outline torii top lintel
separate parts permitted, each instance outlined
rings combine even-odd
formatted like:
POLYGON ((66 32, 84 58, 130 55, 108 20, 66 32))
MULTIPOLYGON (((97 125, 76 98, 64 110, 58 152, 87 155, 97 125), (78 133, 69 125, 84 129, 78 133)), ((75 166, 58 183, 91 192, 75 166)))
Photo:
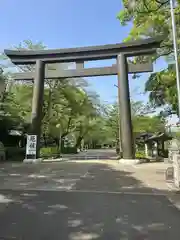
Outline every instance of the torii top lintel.
POLYGON ((160 47, 160 43, 164 40, 162 36, 161 37, 151 38, 129 42, 117 44, 113 44, 94 46, 87 47, 71 48, 63 49, 35 50, 4 50, 4 52, 11 60, 15 64, 35 64, 36 60, 41 60, 47 63, 68 62, 88 61, 95 60, 99 60, 116 58, 118 54, 123 53, 127 55, 128 57, 142 55, 151 54, 156 52, 156 49, 160 47))

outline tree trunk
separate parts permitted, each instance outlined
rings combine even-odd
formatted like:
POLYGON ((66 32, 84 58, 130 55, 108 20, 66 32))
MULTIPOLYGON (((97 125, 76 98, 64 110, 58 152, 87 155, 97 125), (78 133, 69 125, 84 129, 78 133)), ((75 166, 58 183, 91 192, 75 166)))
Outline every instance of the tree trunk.
POLYGON ((51 118, 52 102, 52 89, 49 89, 48 102, 47 110, 48 118, 48 123, 51 118))
POLYGON ((45 133, 43 134, 44 146, 47 147, 47 143, 46 134, 45 133))
POLYGON ((80 147, 82 139, 83 139, 83 136, 79 136, 77 139, 75 147, 78 148, 80 147))

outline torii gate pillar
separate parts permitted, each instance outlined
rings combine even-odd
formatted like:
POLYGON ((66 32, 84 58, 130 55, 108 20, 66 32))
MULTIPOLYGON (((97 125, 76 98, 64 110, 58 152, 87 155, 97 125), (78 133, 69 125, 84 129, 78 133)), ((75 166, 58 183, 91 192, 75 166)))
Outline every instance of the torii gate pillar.
POLYGON ((36 75, 34 81, 33 93, 32 104, 31 126, 31 134, 36 135, 37 135, 37 139, 36 156, 38 159, 40 152, 40 144, 41 128, 41 124, 43 116, 43 107, 44 89, 45 70, 45 65, 43 61, 39 60, 37 60, 36 63, 36 68, 35 73, 36 75))
POLYGON ((118 55, 117 59, 118 77, 119 86, 118 87, 119 95, 118 93, 120 108, 121 110, 120 115, 120 119, 121 139, 121 146, 123 155, 123 159, 134 159, 135 157, 134 142, 132 126, 131 115, 131 107, 129 89, 128 73, 127 62, 126 56, 123 53, 118 55))

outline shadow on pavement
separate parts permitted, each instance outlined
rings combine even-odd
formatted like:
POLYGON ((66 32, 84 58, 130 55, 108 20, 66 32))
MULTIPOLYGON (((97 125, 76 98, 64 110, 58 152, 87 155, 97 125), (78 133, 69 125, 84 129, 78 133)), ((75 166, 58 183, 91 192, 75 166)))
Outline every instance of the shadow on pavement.
POLYGON ((96 165, 92 168, 91 168, 86 176, 80 181, 76 184, 75 189, 78 190, 84 190, 112 192, 124 192, 122 191, 129 192, 138 192, 140 191, 141 193, 146 192, 152 193, 155 189, 151 189, 146 186, 140 181, 132 176, 132 172, 128 171, 116 170, 109 166, 109 168, 106 164, 102 164, 100 165, 96 165))
POLYGON ((86 172, 92 164, 86 163, 88 164, 83 164, 69 163, 61 163, 27 164, 2 164, 0 168, 0 189, 43 189, 47 190, 50 189, 59 190, 68 188, 68 185, 74 182, 79 179, 83 172, 86 172))
POLYGON ((179 239, 180 233, 179 223, 180 221, 180 214, 167 199, 160 190, 153 189, 146 187, 143 183, 132 177, 130 172, 126 171, 116 170, 104 164, 96 164, 89 170, 87 175, 81 178, 73 188, 73 191, 51 191, 1 190, 0 207, 0 239, 24 239, 28 240, 45 239, 53 239, 88 240, 92 239, 133 240, 160 240, 179 239), (153 194, 155 190, 158 194, 153 194))

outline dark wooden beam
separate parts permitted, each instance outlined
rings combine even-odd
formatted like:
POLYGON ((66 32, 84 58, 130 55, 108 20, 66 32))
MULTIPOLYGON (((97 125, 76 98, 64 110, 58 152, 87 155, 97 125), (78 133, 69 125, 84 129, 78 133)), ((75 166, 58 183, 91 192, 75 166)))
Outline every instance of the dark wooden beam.
MULTIPOLYGON (((117 66, 115 65, 110 66, 112 67, 102 67, 98 68, 80 69, 82 68, 77 69, 65 70, 61 71, 53 70, 46 70, 45 74, 45 78, 48 79, 55 79, 66 78, 85 77, 105 76, 112 75, 117 75, 117 66)), ((153 72, 153 67, 152 63, 148 62, 148 63, 135 64, 129 63, 128 66, 128 72, 131 73, 153 72)), ((13 78, 16 80, 29 80, 34 79, 35 75, 35 73, 33 72, 26 72, 22 73, 15 73, 13 74, 13 78)))
POLYGON ((157 48, 159 47, 164 37, 159 37, 157 38, 152 38, 123 43, 117 44, 112 44, 96 46, 85 47, 75 48, 64 49, 44 50, 33 51, 29 50, 30 51, 24 50, 4 50, 4 52, 11 60, 15 64, 35 64, 36 60, 41 60, 47 63, 67 62, 88 61, 92 60, 109 59, 116 58, 120 52, 128 56, 135 56, 155 53, 157 48))
MULTIPOLYGON (((28 65, 35 64, 37 60, 40 60, 46 63, 58 63, 69 62, 86 61, 92 61, 110 59, 115 59, 117 58, 116 51, 114 54, 110 53, 104 53, 102 52, 101 54, 97 53, 89 54, 84 55, 78 54, 74 56, 68 55, 65 54, 65 56, 59 57, 56 55, 44 56, 44 58, 43 58, 39 56, 34 56, 34 58, 28 57, 27 58, 14 56, 13 57, 11 56, 10 58, 13 64, 14 63, 16 65, 28 65)), ((156 52, 156 48, 149 48, 151 49, 139 50, 131 52, 126 52, 126 56, 130 57, 133 56, 148 55, 155 54, 156 52)))

